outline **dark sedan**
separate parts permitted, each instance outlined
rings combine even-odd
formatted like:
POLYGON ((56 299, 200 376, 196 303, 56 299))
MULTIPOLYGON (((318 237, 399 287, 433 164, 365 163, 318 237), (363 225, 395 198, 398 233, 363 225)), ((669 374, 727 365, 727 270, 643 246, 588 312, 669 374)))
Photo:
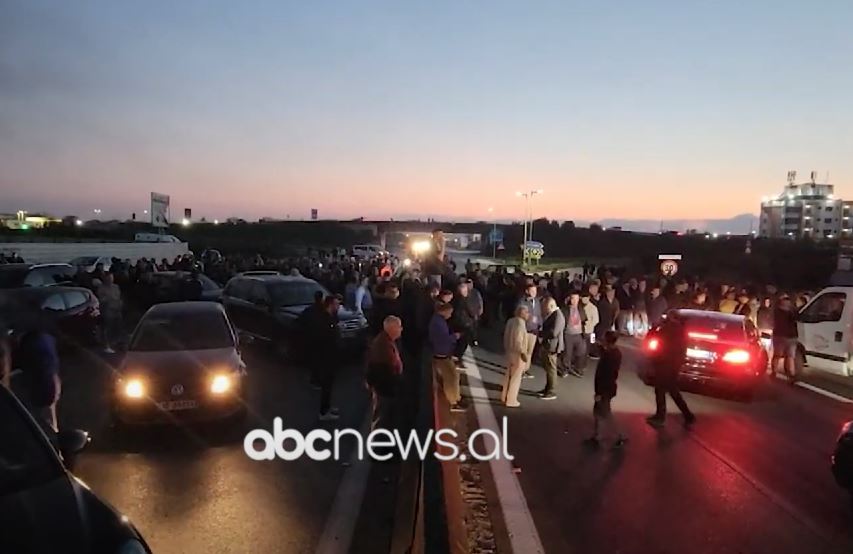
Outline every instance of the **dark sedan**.
POLYGON ((853 420, 844 425, 838 438, 832 460, 832 470, 838 484, 849 491, 853 496, 853 420))
POLYGON ((233 417, 238 420, 247 413, 243 397, 243 379, 247 372, 239 351, 236 335, 222 305, 212 302, 179 302, 154 306, 145 313, 136 328, 116 380, 113 401, 113 418, 118 423, 170 422, 177 419, 206 420, 233 417))
POLYGON ((97 326, 100 315, 99 300, 90 290, 78 287, 52 286, 20 289, 12 291, 0 291, 0 317, 14 330, 18 324, 23 324, 34 315, 40 315, 43 319, 56 333, 62 344, 89 346, 95 343, 97 326))
MULTIPOLYGON (((8 389, 0 385, 0 553, 39 553, 58 552, 143 554, 151 552, 144 540, 127 518, 101 500, 69 472, 46 436, 21 404, 8 389)), ((66 463, 88 443, 88 435, 79 431, 61 431, 57 439, 66 463)))
MULTIPOLYGON (((678 373, 678 381, 686 390, 705 387, 723 389, 735 392, 747 398, 751 397, 765 372, 768 364, 767 355, 760 341, 760 335, 753 323, 744 316, 697 310, 673 310, 667 314, 666 318, 676 318, 681 321, 687 346, 684 361, 678 373)), ((656 328, 651 330, 646 339, 644 348, 649 360, 653 360, 655 354, 661 347, 661 339, 656 328)), ((646 373, 646 384, 653 384, 653 374, 646 373)))

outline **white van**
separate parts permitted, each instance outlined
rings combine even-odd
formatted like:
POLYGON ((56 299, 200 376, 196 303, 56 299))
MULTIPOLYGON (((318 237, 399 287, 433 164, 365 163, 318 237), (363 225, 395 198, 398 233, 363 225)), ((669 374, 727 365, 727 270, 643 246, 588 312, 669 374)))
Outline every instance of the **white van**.
POLYGON ((146 233, 135 233, 135 242, 158 243, 179 243, 182 241, 173 235, 168 234, 146 233))
POLYGON ((380 245, 354 245, 352 248, 352 255, 357 258, 372 259, 384 255, 385 252, 380 245))
POLYGON ((830 286, 820 291, 800 312, 798 318, 798 332, 801 351, 804 357, 799 362, 805 361, 809 367, 843 376, 853 376, 853 362, 850 357, 853 352, 853 333, 851 329, 853 322, 853 286, 830 286))

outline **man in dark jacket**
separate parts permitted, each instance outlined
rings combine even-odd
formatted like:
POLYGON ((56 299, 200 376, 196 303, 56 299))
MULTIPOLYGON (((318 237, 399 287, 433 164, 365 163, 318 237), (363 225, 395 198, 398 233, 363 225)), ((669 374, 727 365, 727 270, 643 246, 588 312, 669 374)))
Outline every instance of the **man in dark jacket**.
POLYGON ((540 393, 540 398, 547 400, 556 398, 554 391, 559 355, 565 350, 564 333, 566 323, 564 314, 558 307, 555 300, 549 296, 543 303, 543 312, 545 316, 539 336, 541 344, 543 364, 546 374, 546 386, 540 393))
POLYGON ((653 427, 660 428, 664 425, 667 411, 666 400, 666 394, 669 394, 683 415, 685 425, 690 426, 695 422, 696 418, 687 405, 680 392, 677 382, 679 372, 685 360, 687 345, 684 327, 682 322, 671 313, 663 323, 657 335, 649 339, 655 346, 654 354, 650 360, 654 368, 654 381, 656 404, 656 414, 647 418, 647 422, 653 427))
POLYGON ((22 370, 26 391, 25 402, 31 413, 49 436, 57 434, 58 429, 56 406, 61 394, 61 383, 59 373, 60 361, 55 338, 50 332, 46 322, 39 320, 28 321, 14 352, 14 365, 22 370))
POLYGON ((617 392, 617 382, 621 366, 622 354, 616 343, 619 335, 614 331, 607 331, 600 342, 601 354, 596 369, 594 383, 594 404, 593 408, 594 424, 594 432, 592 437, 585 442, 591 446, 597 447, 600 443, 602 426, 610 427, 610 434, 617 436, 612 448, 621 448, 627 443, 627 439, 622 432, 612 413, 611 402, 617 392))
POLYGON ((338 412, 336 408, 331 407, 331 393, 339 362, 340 334, 337 315, 340 305, 338 298, 334 296, 327 296, 323 302, 323 309, 311 312, 306 322, 307 326, 306 332, 309 361, 313 373, 321 390, 320 413, 319 417, 321 421, 330 421, 338 419, 338 412))
POLYGON ((401 337, 403 329, 402 321, 397 316, 388 316, 383 323, 383 330, 371 341, 367 355, 367 364, 366 381, 372 391, 373 401, 373 418, 372 429, 387 429, 392 431, 398 427, 397 423, 398 419, 396 405, 402 378, 403 363, 395 342, 401 337))
POLYGON ((661 321, 668 308, 666 298, 661 294, 661 290, 659 286, 653 286, 650 291, 649 295, 649 299, 647 303, 647 313, 650 327, 656 327, 661 321))
POLYGON ((473 338, 474 324, 477 316, 472 305, 467 283, 463 281, 458 284, 452 301, 453 313, 450 323, 451 329, 460 335, 455 347, 454 356, 457 367, 464 368, 463 356, 473 338))

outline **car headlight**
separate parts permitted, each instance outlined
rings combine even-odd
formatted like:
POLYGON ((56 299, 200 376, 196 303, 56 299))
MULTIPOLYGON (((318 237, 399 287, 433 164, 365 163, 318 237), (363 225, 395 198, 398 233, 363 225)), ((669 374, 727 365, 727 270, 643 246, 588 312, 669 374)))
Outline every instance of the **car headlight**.
POLYGON ((149 552, 141 542, 135 539, 131 539, 123 543, 118 549, 117 554, 147 554, 149 552))
POLYGON ((126 397, 135 399, 142 398, 145 394, 145 386, 142 380, 137 378, 134 378, 129 380, 124 384, 123 391, 126 397))
POLYGON ((217 374, 212 378, 210 389, 213 394, 223 394, 229 391, 232 387, 232 379, 230 375, 224 374, 217 374))

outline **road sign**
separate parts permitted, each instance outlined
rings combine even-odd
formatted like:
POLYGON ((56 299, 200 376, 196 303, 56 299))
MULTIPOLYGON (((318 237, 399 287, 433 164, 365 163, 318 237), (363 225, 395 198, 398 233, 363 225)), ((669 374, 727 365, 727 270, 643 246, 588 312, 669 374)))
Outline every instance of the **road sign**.
POLYGON ((169 226, 169 210, 170 196, 152 192, 151 193, 151 208, 150 212, 151 216, 151 226, 165 228, 169 226))
POLYGON ((678 262, 675 260, 671 260, 667 259, 662 261, 660 267, 661 273, 665 276, 670 277, 675 275, 678 271, 678 262))
POLYGON ((189 220, 190 219, 192 218, 192 210, 189 208, 185 208, 184 211, 184 218, 189 220))
POLYGON ((318 209, 311 209, 311 220, 314 221, 318 220, 318 209))
POLYGON ((682 260, 682 255, 680 254, 659 254, 658 259, 661 260, 682 260))

